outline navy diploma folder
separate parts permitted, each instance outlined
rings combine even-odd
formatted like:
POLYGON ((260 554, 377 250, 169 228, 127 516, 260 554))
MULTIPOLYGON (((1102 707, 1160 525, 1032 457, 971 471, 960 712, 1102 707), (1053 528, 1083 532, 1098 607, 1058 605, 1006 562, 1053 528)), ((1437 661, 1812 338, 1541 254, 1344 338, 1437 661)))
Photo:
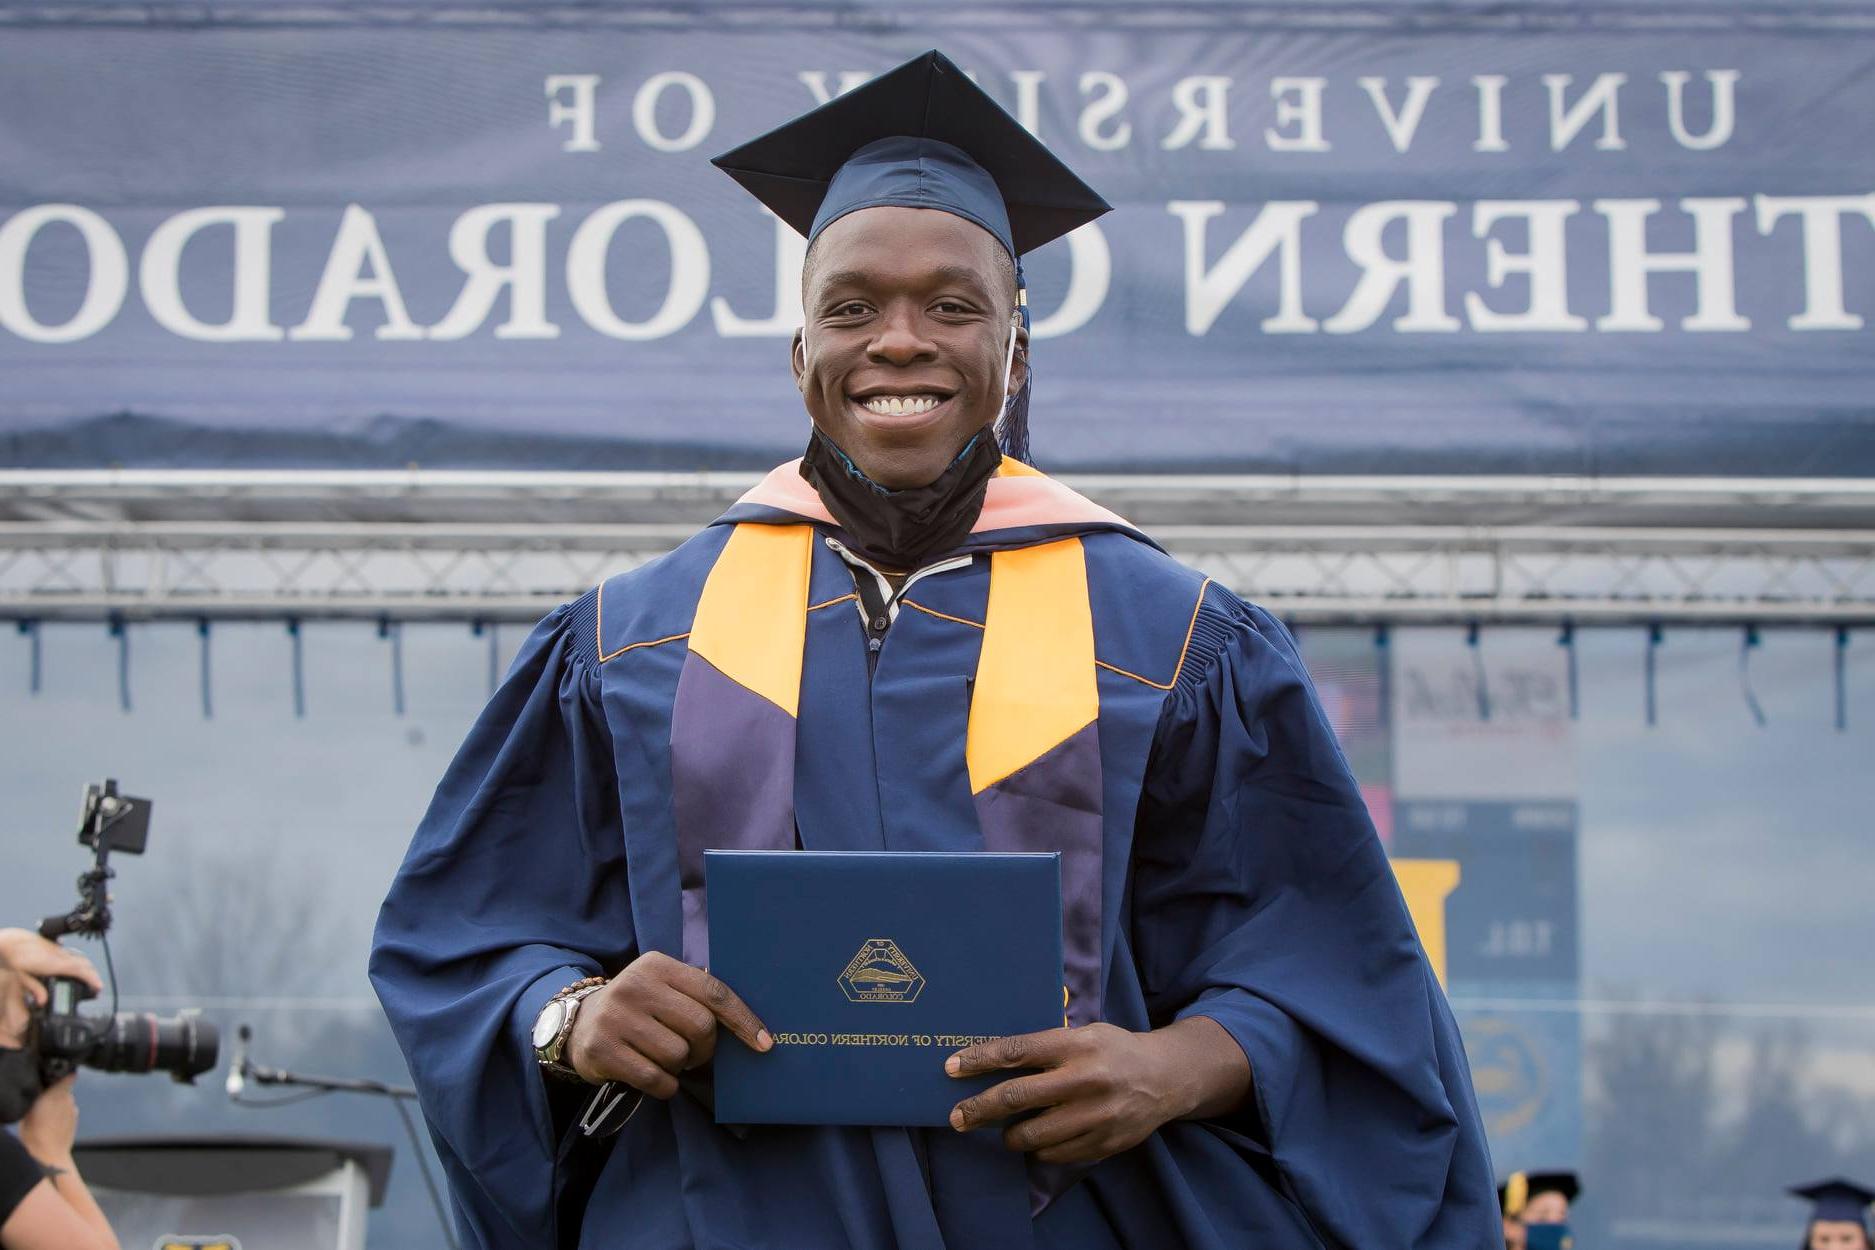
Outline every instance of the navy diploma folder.
POLYGON ((977 1040, 1062 1027, 1064 994, 1059 859, 1057 854, 706 851, 710 970, 748 1003, 777 1041, 768 1053, 756 1053, 724 1035, 714 1057, 715 1117, 720 1124, 944 1125, 955 1103, 1016 1073, 952 1079, 942 1069, 948 1055, 977 1040))

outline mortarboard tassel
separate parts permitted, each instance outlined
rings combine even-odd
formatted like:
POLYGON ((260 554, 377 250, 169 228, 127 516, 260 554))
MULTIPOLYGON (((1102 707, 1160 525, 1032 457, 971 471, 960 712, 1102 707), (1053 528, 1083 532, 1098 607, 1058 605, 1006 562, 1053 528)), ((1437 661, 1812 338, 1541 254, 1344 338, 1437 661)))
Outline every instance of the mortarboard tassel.
POLYGON ((291 644, 291 671, 294 712, 297 719, 305 716, 305 696, 303 666, 303 649, 300 622, 298 617, 289 617, 286 622, 286 628, 291 644))
POLYGON ((29 693, 36 698, 41 693, 42 685, 42 656, 40 626, 38 620, 20 620, 17 625, 18 632, 29 639, 29 693))
POLYGON ((201 708, 204 721, 212 718, 213 711, 212 702, 210 648, 211 625, 207 618, 197 618, 197 629, 199 640, 199 673, 201 708))
MULTIPOLYGON (((1033 373, 1032 362, 1022 387, 1011 399, 997 423, 997 439, 1004 454, 1023 463, 1032 464, 1028 420, 1033 373)), ((1027 333, 1031 324, 1025 275, 1019 258, 1016 262, 1017 308, 1022 329, 1027 333)))
POLYGON ((129 643, 126 625, 121 615, 113 613, 108 619, 109 633, 117 640, 118 662, 118 685, 121 711, 127 713, 132 710, 129 679, 129 643))
POLYGON ((378 637, 389 642, 393 710, 397 717, 405 716, 405 698, 402 647, 401 623, 394 623, 387 617, 380 617, 378 624, 378 637))
POLYGON ((1657 725, 1656 676, 1656 653, 1663 640, 1663 631, 1660 624, 1649 624, 1644 659, 1645 689, 1645 723, 1650 727, 1657 725))
POLYGON ((1747 706, 1756 724, 1762 728, 1767 724, 1767 719, 1755 694, 1750 677, 1750 658, 1752 653, 1760 644, 1760 637, 1756 626, 1748 623, 1743 630, 1739 660, 1739 674, 1741 690, 1747 706))
POLYGON ((1835 632, 1833 663, 1835 694, 1835 729, 1840 732, 1847 731, 1846 655, 1850 636, 1847 626, 1839 626, 1835 632))
POLYGON ((1565 621, 1562 626, 1557 641, 1566 651, 1566 680, 1569 714, 1571 721, 1579 720, 1579 689, 1578 658, 1575 642, 1575 628, 1572 621, 1565 621))
POLYGON ((1482 656, 1480 641, 1480 624, 1474 621, 1469 624, 1467 632, 1467 645, 1472 655, 1476 684, 1476 693, 1478 716, 1481 721, 1489 721, 1492 716, 1487 673, 1482 656))

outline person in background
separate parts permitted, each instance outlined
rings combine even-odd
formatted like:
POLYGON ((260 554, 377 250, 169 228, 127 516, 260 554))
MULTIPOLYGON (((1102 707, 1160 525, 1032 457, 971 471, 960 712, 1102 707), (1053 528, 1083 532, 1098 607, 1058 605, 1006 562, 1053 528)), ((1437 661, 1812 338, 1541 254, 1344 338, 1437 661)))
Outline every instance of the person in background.
POLYGON ((1875 1192, 1859 1184, 1840 1178, 1831 1179, 1791 1188, 1789 1192, 1812 1203, 1812 1211, 1801 1250, 1871 1250, 1871 1236, 1866 1217, 1870 1203, 1875 1200, 1875 1192))
POLYGON ((1514 1172, 1498 1190, 1502 1211, 1506 1250, 1568 1250, 1574 1244, 1568 1221, 1571 1205, 1581 1192, 1579 1177, 1572 1171, 1514 1172))
POLYGON ((69 975, 101 989, 97 972, 84 957, 19 928, 0 930, 0 1123, 17 1124, 17 1133, 0 1133, 0 1250, 119 1250, 119 1242, 76 1168, 72 1153, 78 1114, 73 1092, 75 1073, 49 1086, 43 1086, 37 1053, 28 1045, 32 1006, 42 1006, 47 998, 42 978, 69 975))

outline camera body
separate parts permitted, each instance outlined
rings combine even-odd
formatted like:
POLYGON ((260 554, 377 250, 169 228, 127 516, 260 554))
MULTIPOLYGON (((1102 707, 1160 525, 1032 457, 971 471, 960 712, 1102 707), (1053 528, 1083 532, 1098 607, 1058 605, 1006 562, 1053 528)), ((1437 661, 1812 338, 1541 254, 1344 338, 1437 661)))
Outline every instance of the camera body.
MULTIPOLYGON (((86 983, 69 977, 48 977, 46 1005, 33 1008, 29 1046, 38 1054, 42 1077, 48 1085, 82 1066, 113 1072, 168 1071, 177 1082, 187 1084, 218 1062, 218 1031, 195 1010, 164 1019, 149 1013, 119 1012, 108 1015, 83 1014, 78 1006, 95 995, 86 983)), ((93 867, 78 878, 79 905, 67 913, 47 917, 38 928, 48 940, 74 933, 105 938, 112 922, 108 882, 114 874, 107 861, 112 850, 141 855, 147 845, 150 800, 120 795, 113 779, 86 787, 77 840, 95 853, 93 867)))

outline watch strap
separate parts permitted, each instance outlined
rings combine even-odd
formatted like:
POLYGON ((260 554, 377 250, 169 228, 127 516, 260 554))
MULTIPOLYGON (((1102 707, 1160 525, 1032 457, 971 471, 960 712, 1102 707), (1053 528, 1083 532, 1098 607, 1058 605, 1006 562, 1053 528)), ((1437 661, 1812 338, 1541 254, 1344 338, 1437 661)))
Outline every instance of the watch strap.
POLYGON ((577 1071, 563 1061, 566 1045, 581 1002, 608 983, 605 977, 589 977, 568 985, 554 995, 542 1008, 542 1015, 556 1004, 565 1004, 564 1014, 555 1035, 546 1045, 535 1048, 535 1055, 542 1068, 553 1075, 583 1081, 577 1071))

